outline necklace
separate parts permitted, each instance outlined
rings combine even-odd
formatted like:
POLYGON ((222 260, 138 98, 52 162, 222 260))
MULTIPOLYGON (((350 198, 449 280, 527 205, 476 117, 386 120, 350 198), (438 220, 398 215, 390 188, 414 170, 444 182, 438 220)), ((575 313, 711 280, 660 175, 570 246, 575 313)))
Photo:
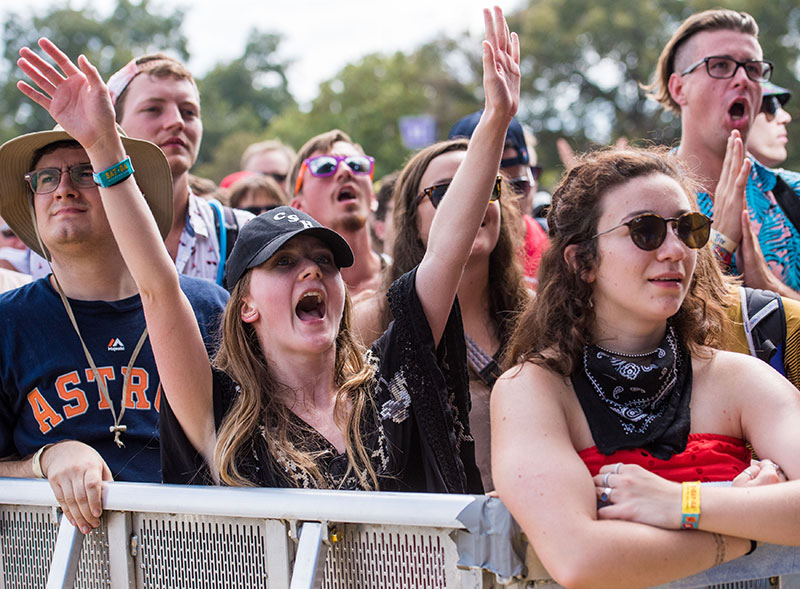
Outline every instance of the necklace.
POLYGON ((621 448, 632 447, 648 447, 655 454, 669 456, 685 446, 689 428, 689 401, 691 394, 691 357, 672 327, 668 326, 663 340, 655 350, 640 354, 626 354, 616 352, 591 344, 584 347, 582 364, 571 377, 572 383, 584 411, 598 449, 605 454, 621 448))

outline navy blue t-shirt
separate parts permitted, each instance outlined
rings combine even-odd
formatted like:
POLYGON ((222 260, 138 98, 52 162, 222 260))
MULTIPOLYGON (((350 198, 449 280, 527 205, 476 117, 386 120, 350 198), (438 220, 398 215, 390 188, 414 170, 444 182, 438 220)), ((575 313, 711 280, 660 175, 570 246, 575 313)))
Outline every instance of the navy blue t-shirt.
MULTIPOLYGON (((112 413, 103 400, 78 338, 58 294, 52 287, 47 277, 0 295, 0 457, 25 457, 46 444, 68 439, 81 441, 95 448, 108 464, 115 480, 145 482, 161 482, 159 431, 158 421, 162 392, 149 340, 145 342, 133 366, 122 422, 128 429, 122 434, 123 448, 117 446, 108 428, 113 425, 112 413)), ((124 374, 133 351, 145 327, 145 322, 140 297, 136 295, 114 302, 69 300, 82 336, 102 377, 106 380, 110 399, 118 416, 120 411, 124 374)), ((212 348, 220 316, 229 296, 226 291, 210 281, 181 276, 180 283, 194 310, 207 347, 212 348)))

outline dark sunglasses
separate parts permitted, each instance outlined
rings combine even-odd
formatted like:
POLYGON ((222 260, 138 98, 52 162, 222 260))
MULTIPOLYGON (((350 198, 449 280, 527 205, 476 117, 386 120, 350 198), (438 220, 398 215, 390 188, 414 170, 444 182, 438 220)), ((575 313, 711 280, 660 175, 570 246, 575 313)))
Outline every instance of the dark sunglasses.
POLYGON ((277 183, 282 185, 286 180, 287 176, 286 174, 272 173, 261 173, 265 176, 272 177, 270 178, 274 179, 277 183))
POLYGON ((93 172, 91 164, 78 164, 69 167, 64 170, 57 168, 47 168, 30 172, 26 174, 24 178, 32 190, 36 194, 47 194, 56 190, 64 173, 68 173, 73 187, 85 188, 97 186, 93 178, 93 172))
POLYGON ((374 169, 374 160, 371 156, 361 155, 340 156, 332 155, 322 155, 305 159, 302 164, 298 175, 295 190, 295 194, 299 193, 302 186, 303 174, 306 169, 315 177, 328 177, 333 175, 337 170, 340 164, 344 162, 354 174, 363 175, 369 174, 371 177, 374 169))
POLYGON ((762 100, 761 113, 764 113, 767 121, 772 121, 779 110, 781 110, 782 106, 778 98, 774 94, 769 96, 765 96, 762 100))
POLYGON ((673 222, 675 231, 680 240, 689 248, 698 249, 706 245, 709 239, 711 222, 710 218, 700 212, 687 212, 676 218, 665 218, 653 213, 648 213, 636 216, 630 220, 595 235, 593 239, 624 226, 628 227, 631 239, 638 248, 647 251, 655 250, 665 241, 667 233, 667 224, 673 222))
MULTIPOLYGON (((424 188, 416 198, 415 206, 418 206, 421 201, 427 196, 434 208, 437 208, 444 197, 451 182, 447 182, 424 188)), ((489 203, 499 199, 501 194, 502 177, 498 176, 495 181, 489 203)))

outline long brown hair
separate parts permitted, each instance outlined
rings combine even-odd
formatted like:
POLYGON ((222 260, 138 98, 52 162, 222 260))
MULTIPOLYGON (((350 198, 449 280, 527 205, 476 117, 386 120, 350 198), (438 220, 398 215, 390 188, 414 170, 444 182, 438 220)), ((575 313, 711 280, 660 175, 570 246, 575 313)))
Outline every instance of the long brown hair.
MULTIPOLYGON (((514 192, 504 181, 500 199, 500 231, 497 243, 489 257, 489 312, 491 317, 497 321, 498 334, 502 347, 510 336, 518 313, 530 297, 525 285, 519 253, 522 242, 520 213, 514 201, 514 192)), ((455 151, 466 151, 468 142, 465 138, 436 143, 418 152, 406 164, 398 177, 393 197, 395 202, 394 215, 395 239, 392 255, 393 261, 387 285, 419 264, 425 253, 425 247, 419 234, 417 220, 417 197, 421 189, 420 182, 430 163, 438 156, 455 151)), ((384 321, 388 324, 388 309, 384 306, 384 321)))
MULTIPOLYGON (((568 170, 553 194, 551 207, 548 216, 550 246, 543 255, 539 270, 539 286, 535 303, 527 306, 510 341, 507 359, 511 365, 531 360, 542 364, 567 377, 577 366, 595 320, 595 315, 591 302, 593 286, 582 279, 598 266, 597 243, 595 239, 602 197, 610 190, 635 178, 655 174, 663 174, 678 182, 688 197, 693 209, 697 211, 694 184, 679 167, 675 158, 662 148, 602 150, 583 156, 577 165, 568 170), (574 254, 568 263, 564 253, 569 246, 574 246, 574 254)), ((715 260, 707 245, 699 251, 697 265, 687 294, 679 310, 669 321, 694 354, 702 347, 720 345, 727 320, 722 304, 724 287, 713 275, 715 260)))
MULTIPOLYGON (((249 449, 251 440, 265 428, 265 438, 269 454, 275 465, 289 461, 295 464, 302 477, 315 487, 326 488, 328 484, 316 461, 317 455, 296 447, 291 441, 310 432, 297 424, 281 397, 282 387, 276 380, 268 364, 253 326, 241 320, 240 311, 250 287, 250 271, 235 285, 223 316, 221 346, 213 361, 214 367, 224 372, 239 385, 240 390, 219 429, 214 458, 222 483, 233 486, 255 486, 239 470, 239 459, 249 449)), ((374 410, 370 389, 376 368, 365 361, 364 350, 355 342, 350 332, 351 301, 346 293, 344 308, 335 344, 335 383, 338 388, 334 409, 334 419, 345 435, 346 451, 350 467, 347 474, 354 473, 363 489, 379 489, 378 477, 363 442, 360 425, 366 412, 374 410)))

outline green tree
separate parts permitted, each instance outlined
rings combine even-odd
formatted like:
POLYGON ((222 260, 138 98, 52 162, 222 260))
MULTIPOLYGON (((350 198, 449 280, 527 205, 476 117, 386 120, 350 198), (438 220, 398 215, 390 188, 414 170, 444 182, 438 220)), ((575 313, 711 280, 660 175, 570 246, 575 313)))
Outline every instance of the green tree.
POLYGON ((409 153, 402 143, 398 121, 402 116, 433 115, 437 121, 439 138, 445 137, 450 125, 461 116, 480 107, 482 101, 477 92, 479 85, 470 65, 465 63, 456 43, 444 41, 428 44, 409 54, 398 52, 391 55, 372 54, 344 68, 332 79, 321 84, 318 97, 313 101, 309 112, 303 112, 297 107, 291 108, 274 118, 267 131, 269 137, 277 137, 297 148, 314 135, 336 128, 344 130, 370 154, 376 158, 376 179, 402 166, 409 153))
POLYGON ((201 96, 204 137, 195 172, 200 175, 219 181, 224 176, 239 169, 239 158, 244 148, 257 137, 264 133, 272 118, 278 113, 296 104, 288 89, 287 71, 288 63, 278 58, 279 35, 251 30, 243 55, 233 61, 218 64, 197 82, 201 96), (239 153, 231 153, 231 148, 242 144, 246 140, 239 153), (235 135, 237 140, 226 140, 235 135))
POLYGON ((91 8, 80 10, 56 7, 43 14, 24 16, 9 12, 3 24, 3 57, 0 69, 5 81, 0 90, 0 139, 4 140, 19 134, 52 127, 54 123, 43 109, 37 108, 16 89, 16 82, 24 77, 15 66, 19 50, 23 45, 35 48, 39 37, 46 36, 53 41, 73 59, 83 52, 94 63, 105 78, 128 62, 133 56, 155 51, 169 50, 183 59, 188 58, 186 39, 181 30, 184 13, 179 7, 165 14, 154 11, 149 0, 134 3, 130 0, 118 0, 116 7, 107 17, 101 17, 91 8))

